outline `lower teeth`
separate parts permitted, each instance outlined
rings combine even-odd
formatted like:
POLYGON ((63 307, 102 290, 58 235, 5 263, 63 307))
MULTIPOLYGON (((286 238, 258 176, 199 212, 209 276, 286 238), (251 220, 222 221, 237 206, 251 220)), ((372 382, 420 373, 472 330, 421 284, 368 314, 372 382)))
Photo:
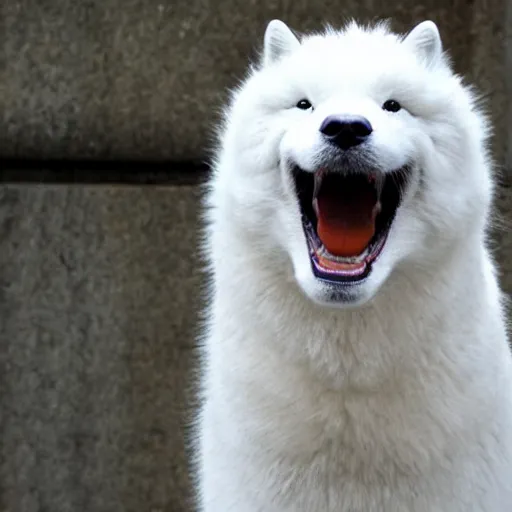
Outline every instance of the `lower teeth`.
POLYGON ((360 263, 364 261, 368 255, 369 251, 369 247, 365 248, 365 249, 361 254, 357 256, 345 257, 332 255, 322 244, 318 250, 318 254, 325 257, 334 262, 349 264, 355 264, 360 263))
POLYGON ((318 201, 316 197, 313 200, 312 205, 314 212, 318 219, 319 214, 318 209, 318 201))

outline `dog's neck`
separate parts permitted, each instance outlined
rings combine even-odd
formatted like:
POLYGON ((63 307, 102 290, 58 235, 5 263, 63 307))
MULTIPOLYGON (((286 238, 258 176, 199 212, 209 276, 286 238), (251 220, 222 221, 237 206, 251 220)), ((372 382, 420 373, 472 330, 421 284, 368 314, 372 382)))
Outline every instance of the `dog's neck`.
MULTIPOLYGON (((486 321, 480 315, 489 308, 483 307, 482 301, 489 300, 487 287, 490 280, 485 278, 485 272, 491 272, 487 254, 480 236, 475 235, 462 246, 445 253, 439 264, 426 266, 403 263, 390 277, 372 301, 363 307, 351 310, 320 307, 314 304, 301 292, 290 271, 284 272, 279 265, 268 265, 265 258, 256 256, 252 247, 244 254, 244 242, 238 242, 232 253, 225 253, 220 263, 216 265, 216 292, 221 298, 215 302, 224 309, 215 313, 225 317, 225 328, 229 330, 230 316, 237 315, 236 326, 247 325, 246 332, 226 332, 223 337, 232 337, 235 344, 231 349, 251 352, 253 361, 264 354, 285 358, 288 364, 307 365, 325 381, 336 387, 345 386, 349 380, 352 386, 376 385, 391 372, 400 371, 401 366, 410 367, 437 355, 438 350, 455 354, 464 340, 465 333, 478 328, 478 324, 486 321)), ((231 357, 238 357, 230 351, 231 357)))

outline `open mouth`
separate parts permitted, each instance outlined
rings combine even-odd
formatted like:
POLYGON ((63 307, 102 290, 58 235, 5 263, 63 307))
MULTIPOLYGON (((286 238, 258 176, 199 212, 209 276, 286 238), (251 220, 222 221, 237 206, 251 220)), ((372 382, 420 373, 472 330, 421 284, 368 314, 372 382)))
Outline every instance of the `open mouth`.
POLYGON ((313 270, 316 277, 325 281, 341 283, 356 283, 365 279, 371 271, 372 265, 381 253, 383 249, 410 174, 410 167, 406 166, 392 172, 384 173, 378 170, 370 170, 363 172, 342 173, 320 169, 313 173, 294 168, 293 175, 300 206, 303 226, 307 242, 313 270))

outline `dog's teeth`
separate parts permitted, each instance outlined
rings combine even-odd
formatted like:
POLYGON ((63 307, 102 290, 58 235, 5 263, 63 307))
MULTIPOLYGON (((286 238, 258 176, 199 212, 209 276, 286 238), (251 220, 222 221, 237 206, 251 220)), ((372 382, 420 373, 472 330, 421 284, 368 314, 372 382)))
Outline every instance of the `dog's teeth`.
POLYGON ((374 183, 376 190, 378 199, 379 198, 380 198, 383 188, 385 179, 384 173, 380 172, 376 172, 377 173, 374 173, 374 183))
POLYGON ((319 192, 321 183, 324 175, 324 170, 320 170, 314 173, 314 183, 313 198, 314 200, 317 196, 319 192))
POLYGON ((317 218, 319 217, 318 208, 318 201, 316 197, 315 196, 312 203, 313 209, 317 218))

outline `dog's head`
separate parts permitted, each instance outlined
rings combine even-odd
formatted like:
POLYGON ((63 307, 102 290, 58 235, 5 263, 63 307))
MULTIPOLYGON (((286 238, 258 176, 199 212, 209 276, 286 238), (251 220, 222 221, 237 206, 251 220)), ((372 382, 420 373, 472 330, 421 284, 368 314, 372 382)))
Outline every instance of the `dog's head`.
POLYGON ((299 39, 283 22, 273 20, 266 30, 262 62, 237 91, 228 113, 221 154, 221 181, 241 211, 232 218, 254 238, 255 250, 267 252, 269 265, 282 264, 277 252, 288 254, 298 285, 316 303, 340 306, 359 305, 371 299, 396 268, 417 265, 442 265, 442 255, 462 240, 482 231, 492 188, 485 147, 486 122, 476 109, 471 93, 451 70, 444 54, 437 26, 429 21, 420 24, 404 37, 392 34, 384 24, 365 29, 353 23, 339 33, 331 30, 299 39))

